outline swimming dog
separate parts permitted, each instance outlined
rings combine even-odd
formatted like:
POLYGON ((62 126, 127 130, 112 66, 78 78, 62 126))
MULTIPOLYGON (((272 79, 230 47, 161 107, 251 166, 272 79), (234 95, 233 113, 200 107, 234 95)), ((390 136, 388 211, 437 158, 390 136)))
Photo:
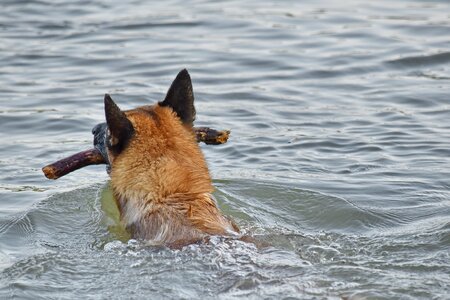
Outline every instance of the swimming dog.
POLYGON ((239 230, 235 223, 220 212, 212 195, 213 189, 211 179, 205 159, 196 141, 193 130, 193 124, 196 114, 192 84, 189 72, 185 68, 177 76, 171 85, 163 101, 129 110, 122 111, 107 93, 104 98, 106 123, 99 124, 93 128, 95 146, 100 150, 108 164, 112 190, 120 215, 121 221, 133 238, 145 240, 153 245, 163 245, 176 248, 201 241, 212 235, 229 236, 239 236, 239 230))

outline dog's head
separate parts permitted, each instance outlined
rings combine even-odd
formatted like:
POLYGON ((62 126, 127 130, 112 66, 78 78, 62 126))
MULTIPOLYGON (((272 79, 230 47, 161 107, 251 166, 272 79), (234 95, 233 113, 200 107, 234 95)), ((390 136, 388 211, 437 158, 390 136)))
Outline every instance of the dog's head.
POLYGON ((205 174, 209 177, 203 156, 195 140, 192 128, 195 117, 194 98, 191 80, 187 70, 181 70, 170 87, 164 100, 155 104, 124 111, 120 109, 107 93, 104 98, 106 123, 97 124, 93 129, 95 147, 100 150, 109 164, 112 181, 127 182, 122 184, 133 184, 133 180, 141 182, 146 178, 150 178, 153 184, 160 184, 160 180, 170 181, 174 176, 179 181, 187 181, 196 179, 193 174, 205 174))

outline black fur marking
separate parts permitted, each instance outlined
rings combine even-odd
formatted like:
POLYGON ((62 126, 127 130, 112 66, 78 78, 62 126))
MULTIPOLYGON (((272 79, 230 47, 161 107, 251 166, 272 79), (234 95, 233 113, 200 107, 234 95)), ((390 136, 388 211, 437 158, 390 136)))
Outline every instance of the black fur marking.
POLYGON ((181 120, 184 124, 192 126, 195 119, 196 112, 194 105, 194 96, 191 79, 188 70, 184 69, 179 72, 177 76, 171 85, 164 100, 164 101, 157 103, 161 106, 166 106, 171 107, 181 120))

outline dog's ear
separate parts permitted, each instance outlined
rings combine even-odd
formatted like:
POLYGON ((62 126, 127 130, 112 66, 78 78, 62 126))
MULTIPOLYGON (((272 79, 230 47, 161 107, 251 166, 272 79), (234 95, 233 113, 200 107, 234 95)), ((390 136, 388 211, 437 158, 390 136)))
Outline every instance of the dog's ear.
POLYGON ((193 121, 194 123, 196 113, 194 105, 194 97, 191 79, 188 70, 184 69, 179 72, 177 76, 171 85, 163 102, 159 102, 159 106, 167 106, 172 108, 176 113, 181 120, 185 125, 193 126, 193 121))
POLYGON ((112 99, 109 94, 105 94, 104 100, 105 110, 105 115, 109 131, 109 135, 107 139, 107 144, 110 148, 118 153, 122 151, 131 137, 134 132, 133 126, 124 113, 120 109, 112 99))

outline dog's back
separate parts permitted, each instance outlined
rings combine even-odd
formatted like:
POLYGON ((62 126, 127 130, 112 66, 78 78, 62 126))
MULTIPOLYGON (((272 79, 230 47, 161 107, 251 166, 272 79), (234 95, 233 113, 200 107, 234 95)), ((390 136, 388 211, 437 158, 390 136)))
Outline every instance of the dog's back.
POLYGON ((209 173, 204 157, 196 141, 192 127, 195 116, 192 87, 189 75, 184 69, 178 75, 170 88, 164 101, 150 106, 145 106, 122 112, 108 95, 105 96, 105 111, 108 128, 106 146, 111 169, 111 186, 124 224, 134 237, 147 240, 151 243, 177 247, 198 241, 209 235, 236 235, 239 229, 220 213, 211 194, 213 190, 209 173))

